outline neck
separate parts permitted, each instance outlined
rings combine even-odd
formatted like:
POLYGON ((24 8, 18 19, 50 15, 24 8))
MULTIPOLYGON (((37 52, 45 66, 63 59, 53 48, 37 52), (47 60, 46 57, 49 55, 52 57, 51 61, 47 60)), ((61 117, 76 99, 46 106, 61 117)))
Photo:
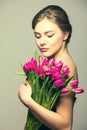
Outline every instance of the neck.
POLYGON ((64 48, 60 51, 57 53, 56 54, 54 58, 58 61, 63 59, 68 52, 68 49, 66 47, 64 48))

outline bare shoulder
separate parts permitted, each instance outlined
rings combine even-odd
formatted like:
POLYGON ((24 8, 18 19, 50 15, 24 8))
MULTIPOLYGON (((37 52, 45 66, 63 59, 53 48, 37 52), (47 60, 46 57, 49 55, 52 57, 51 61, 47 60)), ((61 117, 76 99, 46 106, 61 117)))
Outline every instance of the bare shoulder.
POLYGON ((74 76, 75 79, 79 79, 78 78, 77 68, 75 63, 73 59, 69 56, 66 57, 66 59, 65 57, 63 61, 65 65, 68 65, 70 71, 69 76, 71 76, 69 77, 74 76))
MULTIPOLYGON (((75 95, 71 90, 70 92, 66 93, 63 94, 62 92, 58 105, 58 111, 60 106, 61 110, 62 108, 66 107, 68 110, 69 106, 73 106, 73 103, 75 95)), ((68 65, 70 71, 69 76, 70 77, 72 77, 73 75, 74 79, 78 79, 78 76, 77 69, 76 65, 74 61, 70 56, 65 56, 67 57, 64 57, 63 61, 64 65, 68 65)), ((71 87, 69 85, 66 87, 71 87)))

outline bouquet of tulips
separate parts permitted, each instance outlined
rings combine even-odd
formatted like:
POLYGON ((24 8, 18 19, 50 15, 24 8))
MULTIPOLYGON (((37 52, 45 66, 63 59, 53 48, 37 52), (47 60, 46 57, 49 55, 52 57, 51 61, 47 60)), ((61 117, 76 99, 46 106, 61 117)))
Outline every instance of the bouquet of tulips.
MULTIPOLYGON (((31 60, 27 62, 22 66, 23 68, 24 73, 26 76, 28 80, 31 85, 32 89, 32 97, 37 103, 50 110, 51 110, 58 99, 60 97, 61 93, 65 93, 71 91, 73 91, 75 93, 82 93, 84 91, 83 88, 78 87, 78 80, 74 80, 73 77, 73 76, 69 78, 69 73, 70 71, 68 66, 63 64, 63 62, 62 61, 56 62, 55 59, 52 59, 48 60, 48 59, 41 56, 42 55, 38 56, 37 51, 34 58, 31 58, 31 60), (69 88, 65 87, 69 84, 70 84, 70 86, 69 88)), ((38 130, 42 124, 39 120, 36 119, 30 110, 28 110, 27 120, 26 123, 25 130, 38 130)))

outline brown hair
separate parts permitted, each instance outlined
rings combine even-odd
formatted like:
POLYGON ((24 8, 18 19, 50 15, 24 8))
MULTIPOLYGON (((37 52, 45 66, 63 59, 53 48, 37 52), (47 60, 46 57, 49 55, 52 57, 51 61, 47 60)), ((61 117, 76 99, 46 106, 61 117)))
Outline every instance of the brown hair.
POLYGON ((72 27, 69 21, 69 19, 66 13, 60 6, 54 5, 50 5, 46 7, 39 11, 34 17, 32 21, 32 28, 33 30, 38 22, 39 22, 46 17, 47 18, 53 22, 55 22, 60 28, 63 32, 68 32, 69 34, 67 39, 66 40, 66 44, 69 43, 71 37, 72 31, 72 27))

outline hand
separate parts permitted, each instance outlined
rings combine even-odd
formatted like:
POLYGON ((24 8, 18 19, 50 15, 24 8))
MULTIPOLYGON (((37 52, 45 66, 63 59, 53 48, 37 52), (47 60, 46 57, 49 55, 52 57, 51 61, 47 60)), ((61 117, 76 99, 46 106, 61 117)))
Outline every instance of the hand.
POLYGON ((29 101, 31 98, 32 93, 32 89, 28 81, 24 82, 26 83, 20 85, 20 87, 18 91, 18 95, 20 99, 23 103, 23 104, 28 105, 29 101))

